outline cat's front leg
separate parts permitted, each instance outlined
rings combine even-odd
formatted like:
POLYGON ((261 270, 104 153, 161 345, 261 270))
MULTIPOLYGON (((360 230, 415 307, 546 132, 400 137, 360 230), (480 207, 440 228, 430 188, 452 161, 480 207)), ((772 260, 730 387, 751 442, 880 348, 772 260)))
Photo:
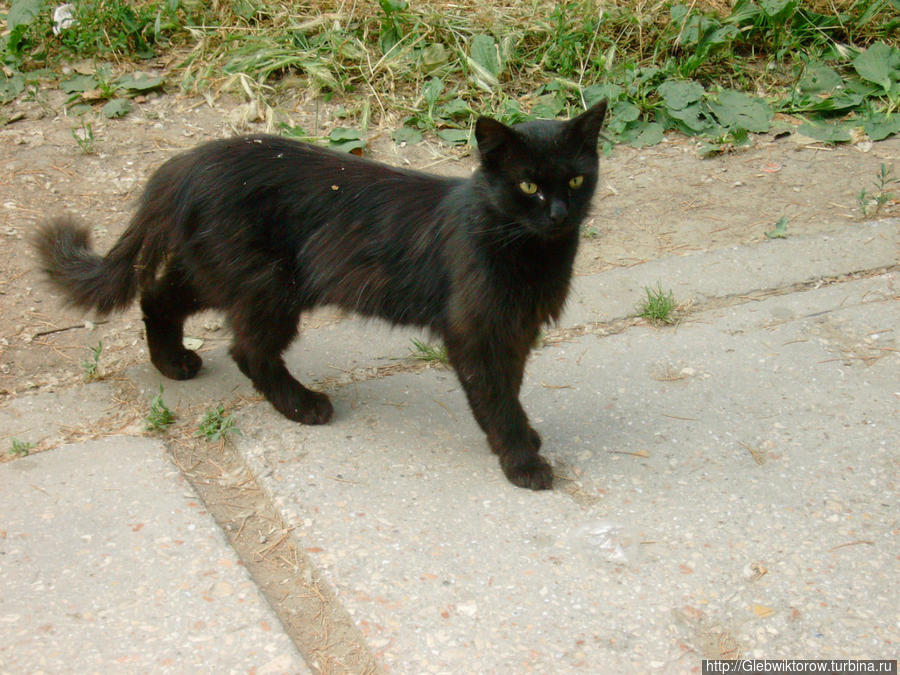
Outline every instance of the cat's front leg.
POLYGON ((516 350, 493 344, 472 344, 463 339, 457 340, 451 337, 446 339, 450 360, 456 371, 477 421, 486 434, 492 451, 497 454, 502 468, 508 480, 517 486, 537 490, 552 488, 552 467, 539 453, 541 442, 540 436, 531 426, 518 398, 518 391, 528 350, 516 350))

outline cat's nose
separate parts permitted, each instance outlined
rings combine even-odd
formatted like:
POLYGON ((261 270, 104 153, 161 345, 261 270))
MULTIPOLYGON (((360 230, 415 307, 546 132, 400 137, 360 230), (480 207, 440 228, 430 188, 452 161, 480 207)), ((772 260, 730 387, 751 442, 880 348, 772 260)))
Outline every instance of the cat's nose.
POLYGON ((567 215, 567 207, 565 203, 560 200, 552 200, 550 204, 550 220, 555 225, 561 224, 565 219, 567 215))

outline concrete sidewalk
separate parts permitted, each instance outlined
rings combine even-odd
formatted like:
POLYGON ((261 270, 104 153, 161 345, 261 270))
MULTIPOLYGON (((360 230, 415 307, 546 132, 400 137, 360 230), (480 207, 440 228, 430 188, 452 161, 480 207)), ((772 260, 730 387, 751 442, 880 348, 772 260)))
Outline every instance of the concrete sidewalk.
MULTIPOLYGON (((281 418, 264 402, 239 408, 234 444, 388 671, 403 673, 697 672, 701 658, 898 658, 898 478, 900 459, 900 293, 898 221, 883 221, 820 237, 798 238, 675 258, 578 279, 564 327, 582 326, 576 336, 538 350, 529 363, 522 398, 558 476, 554 492, 534 493, 509 486, 472 419, 453 372, 435 369, 384 376, 383 368, 408 355, 410 334, 352 320, 304 334, 287 360, 301 381, 326 381, 337 413, 328 427, 301 427, 281 418), (699 308, 675 328, 625 327, 614 335, 597 323, 630 315, 644 288, 659 282, 699 308), (892 267, 886 271, 819 284, 815 280, 892 267)), ((303 662, 217 528, 156 441, 122 436, 54 450, 0 467, 0 672, 173 671, 304 672, 303 662)), ((253 393, 223 349, 204 353, 205 369, 195 382, 167 382, 145 364, 127 374, 148 399, 164 383, 168 405, 178 409, 253 393)), ((0 424, 39 436, 53 397, 0 408, 0 424)), ((73 395, 77 401, 109 395, 98 385, 73 395)), ((55 409, 45 423, 66 425, 65 410, 55 409)))

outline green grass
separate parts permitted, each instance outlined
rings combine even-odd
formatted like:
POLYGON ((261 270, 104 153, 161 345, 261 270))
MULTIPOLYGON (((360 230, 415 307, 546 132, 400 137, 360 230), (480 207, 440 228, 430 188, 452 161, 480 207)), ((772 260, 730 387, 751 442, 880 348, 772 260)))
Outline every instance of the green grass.
POLYGON ((672 324, 675 320, 674 313, 677 306, 674 296, 671 290, 666 291, 662 287, 660 282, 658 282, 656 288, 644 287, 645 297, 638 305, 638 316, 648 319, 652 323, 659 325, 666 324, 672 324))
POLYGON ((766 238, 771 239, 780 239, 787 238, 788 235, 787 230, 787 226, 789 222, 789 217, 783 216, 775 223, 772 230, 764 232, 766 238))
POLYGON ((175 422, 175 415, 168 407, 163 400, 163 388, 160 384, 159 393, 151 400, 149 412, 145 420, 145 430, 156 432, 164 431, 175 422))
POLYGON ((13 438, 11 441, 11 446, 9 452, 12 455, 22 457, 27 456, 34 446, 32 443, 13 438))
POLYGON ((449 356, 445 345, 433 345, 412 337, 411 342, 413 346, 410 350, 410 357, 416 360, 446 365, 449 365, 449 356))
POLYGON ((94 137, 92 125, 88 122, 82 120, 79 127, 72 127, 71 132, 72 136, 78 146, 84 154, 94 154, 95 150, 94 137))
POLYGON ((864 187, 857 196, 857 202, 863 217, 875 217, 887 203, 896 197, 888 188, 893 185, 900 184, 900 178, 895 178, 893 174, 893 165, 889 166, 881 162, 874 184, 875 190, 870 193, 864 187))
MULTIPOLYGON (((606 144, 653 145, 669 130, 703 139, 702 153, 709 156, 749 141, 751 134, 773 129, 776 112, 795 117, 802 133, 827 143, 848 142, 855 127, 877 140, 900 132, 900 3, 896 0, 775 0, 620 2, 585 0, 488 3, 386 0, 350 3, 327 0, 312 8, 280 0, 237 0, 217 4, 188 0, 136 1, 82 0, 73 27, 53 36, 49 16, 52 4, 37 0, 16 0, 7 18, 8 33, 0 41, 0 102, 16 99, 35 78, 55 79, 51 70, 72 59, 114 60, 116 71, 136 71, 151 55, 169 55, 165 86, 195 93, 228 89, 257 100, 266 111, 294 98, 297 87, 343 106, 343 129, 390 128, 397 142, 416 142, 428 133, 450 146, 468 143, 473 117, 488 112, 507 122, 570 115, 604 96, 611 102, 606 144)), ((99 70, 90 91, 107 100, 141 91, 121 87, 110 73, 99 70)), ((330 138, 330 142, 358 149, 362 138, 330 138)), ((72 92, 73 104, 80 101, 84 90, 72 92)))
POLYGON ((103 347, 102 342, 99 342, 95 347, 89 347, 90 356, 81 361, 81 365, 84 381, 90 381, 99 379, 99 362, 103 347))
POLYGON ((225 410, 223 405, 219 404, 216 408, 208 410, 194 435, 205 438, 209 442, 224 440, 230 432, 240 435, 240 430, 235 427, 235 421, 233 415, 225 415, 225 410))

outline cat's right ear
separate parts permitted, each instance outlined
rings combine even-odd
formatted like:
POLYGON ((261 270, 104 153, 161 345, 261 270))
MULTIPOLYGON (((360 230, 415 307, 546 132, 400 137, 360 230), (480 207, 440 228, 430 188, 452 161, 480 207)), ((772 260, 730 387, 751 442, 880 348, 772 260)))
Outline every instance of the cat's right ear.
POLYGON ((479 117, 476 122, 475 129, 475 136, 482 161, 486 164, 496 164, 503 155, 505 150, 516 141, 516 132, 509 127, 494 119, 487 117, 479 117))
POLYGON ((607 100, 604 99, 568 122, 568 132, 571 140, 576 146, 596 148, 600 131, 607 112, 607 100))

